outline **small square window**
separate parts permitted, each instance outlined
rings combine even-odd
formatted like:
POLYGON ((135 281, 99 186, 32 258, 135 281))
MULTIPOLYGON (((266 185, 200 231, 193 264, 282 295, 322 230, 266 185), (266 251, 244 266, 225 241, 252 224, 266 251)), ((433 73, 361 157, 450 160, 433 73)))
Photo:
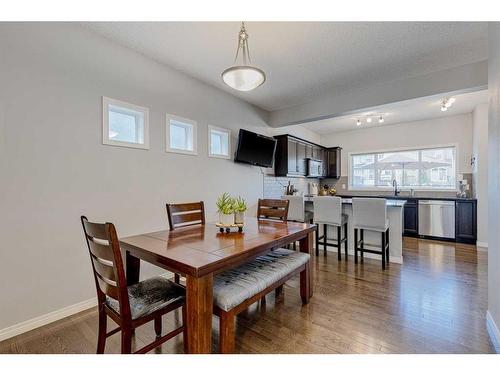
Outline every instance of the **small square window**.
POLYGON ((230 144, 230 139, 231 135, 230 130, 208 125, 208 143, 209 157, 213 157, 220 158, 230 159, 230 153, 231 149, 230 144))
POLYGON ((170 152, 195 155, 197 154, 197 123, 191 120, 167 114, 166 119, 166 151, 170 152))
POLYGON ((114 99, 103 97, 103 144, 110 145, 136 148, 149 149, 149 109, 141 107, 114 99))

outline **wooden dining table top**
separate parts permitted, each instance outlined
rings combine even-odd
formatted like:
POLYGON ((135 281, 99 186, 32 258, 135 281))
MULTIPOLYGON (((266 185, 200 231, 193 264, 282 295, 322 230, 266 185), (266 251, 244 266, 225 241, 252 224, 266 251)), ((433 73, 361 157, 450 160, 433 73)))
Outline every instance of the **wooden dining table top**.
POLYGON ((139 258, 175 272, 198 277, 214 272, 233 267, 270 250, 284 246, 303 237, 307 234, 316 230, 316 226, 311 224, 291 222, 279 222, 254 218, 247 218, 242 232, 220 233, 219 228, 213 223, 178 228, 172 231, 165 230, 126 237, 120 239, 120 243, 123 248, 139 258))

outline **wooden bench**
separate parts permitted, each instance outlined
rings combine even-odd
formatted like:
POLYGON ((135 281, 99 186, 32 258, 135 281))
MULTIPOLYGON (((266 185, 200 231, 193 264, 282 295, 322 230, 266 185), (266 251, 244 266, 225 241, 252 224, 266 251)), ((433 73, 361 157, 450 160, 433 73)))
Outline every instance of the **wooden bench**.
MULTIPOLYGON (((236 315, 274 290, 280 287, 288 280, 299 273, 304 280, 300 287, 310 288, 308 274, 310 255, 285 249, 278 249, 258 258, 253 261, 246 263, 239 267, 224 272, 214 277, 214 313, 220 318, 220 353, 233 353, 235 345, 235 321, 236 315)), ((309 302, 309 290, 305 293, 301 293, 304 305, 309 302)))

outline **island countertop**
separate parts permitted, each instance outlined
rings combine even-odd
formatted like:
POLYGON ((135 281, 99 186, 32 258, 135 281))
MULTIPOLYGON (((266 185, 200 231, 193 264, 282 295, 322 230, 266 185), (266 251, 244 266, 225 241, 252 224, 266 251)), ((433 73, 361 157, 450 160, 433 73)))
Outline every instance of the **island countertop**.
MULTIPOLYGON (((406 204, 406 200, 400 199, 386 199, 386 206, 389 207, 402 207, 406 204)), ((352 204, 352 198, 350 197, 341 197, 342 199, 342 204, 352 204)), ((305 196, 304 198, 306 202, 313 202, 313 197, 311 196, 305 196)))

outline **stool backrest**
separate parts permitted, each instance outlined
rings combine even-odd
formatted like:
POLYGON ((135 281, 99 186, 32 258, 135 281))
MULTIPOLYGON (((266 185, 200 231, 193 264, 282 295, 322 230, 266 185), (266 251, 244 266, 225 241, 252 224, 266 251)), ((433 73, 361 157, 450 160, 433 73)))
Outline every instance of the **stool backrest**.
POLYGON ((304 196, 299 196, 286 195, 282 196, 282 200, 289 200, 288 216, 288 220, 292 221, 305 222, 305 205, 304 196))
POLYGON ((353 223, 354 227, 367 227, 377 229, 383 231, 385 228, 387 217, 387 213, 386 200, 383 198, 352 198, 353 216, 353 223))
POLYGON ((279 220, 285 222, 287 221, 289 205, 289 200, 269 199, 259 199, 258 203, 257 218, 260 219, 270 219, 279 220))
POLYGON ((89 221, 85 216, 81 216, 81 220, 91 260, 96 286, 99 305, 105 302, 106 296, 119 301, 119 308, 121 319, 131 319, 130 306, 127 289, 127 285, 119 242, 114 225, 111 223, 94 223, 89 221))
POLYGON ((329 224, 339 226, 342 224, 342 198, 338 197, 322 196, 317 196, 313 198, 314 212, 314 223, 329 224))

